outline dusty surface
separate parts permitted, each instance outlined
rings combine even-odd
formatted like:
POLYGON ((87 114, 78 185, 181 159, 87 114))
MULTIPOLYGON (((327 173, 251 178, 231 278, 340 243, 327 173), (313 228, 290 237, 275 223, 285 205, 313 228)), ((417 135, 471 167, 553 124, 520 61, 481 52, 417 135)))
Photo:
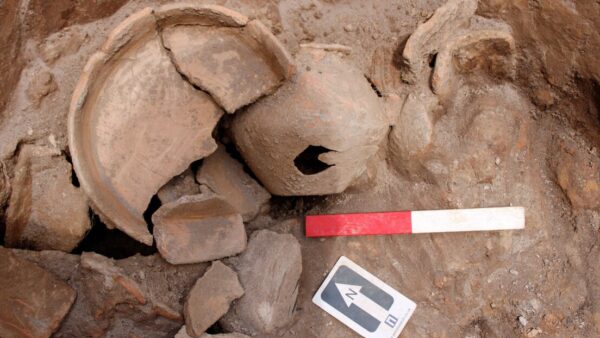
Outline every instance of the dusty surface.
MULTIPOLYGON (((419 304, 401 337, 495 337, 518 336, 559 337, 595 337, 600 335, 600 245, 599 148, 600 64, 596 59, 600 49, 600 6, 596 1, 576 0, 523 1, 519 0, 481 0, 475 14, 508 23, 515 45, 515 76, 492 77, 485 65, 481 75, 463 77, 444 103, 431 98, 427 82, 410 85, 402 81, 402 53, 408 36, 446 1, 280 1, 238 1, 213 1, 262 21, 295 56, 301 43, 336 43, 351 47, 351 62, 371 80, 381 97, 392 130, 355 184, 342 194, 307 198, 273 198, 269 215, 260 215, 245 227, 249 235, 260 227, 294 235, 301 244, 302 264, 297 303, 291 324, 270 335, 274 337, 351 337, 355 334, 310 303, 311 297, 339 256, 344 254, 419 304), (518 232, 321 239, 304 239, 301 217, 305 213, 346 212, 495 206, 524 205, 527 217, 525 230, 518 232), (403 109, 410 98, 423 95, 423 107, 410 111, 403 109), (393 147, 395 140, 415 140, 414 148, 393 147), (420 125, 414 130, 400 130, 413 120, 420 125)), ((8 0, 0 3, 1 71, 6 80, 0 84, 0 156, 7 181, 2 186, 4 197, 10 189, 19 153, 24 144, 51 146, 68 155, 66 122, 70 98, 88 58, 98 50, 116 25, 137 10, 166 2, 145 0, 103 2, 67 1, 48 2, 8 0)), ((104 291, 125 303, 97 321, 86 311, 80 316, 71 311, 60 328, 77 336, 90 329, 118 335, 135 327, 138 334, 174 335, 184 322, 152 314, 150 303, 140 304, 138 298, 123 298, 122 289, 104 291)), ((183 297, 204 269, 203 265, 187 276, 156 273, 158 295, 172 283, 188 283, 171 297, 183 297)), ((57 270, 80 269, 78 257, 55 264, 57 270)), ((87 271, 81 277, 94 291, 101 279, 87 271)), ((501 57, 496 65, 505 66, 506 48, 498 48, 501 57)), ((434 59, 418 66, 428 76, 434 59)), ((470 55, 477 55, 477 48, 461 51, 468 61, 470 55)), ((179 314, 182 301, 169 301, 179 314)), ((162 262, 159 270, 179 269, 162 262)), ((124 265, 147 260, 137 256, 124 265)))

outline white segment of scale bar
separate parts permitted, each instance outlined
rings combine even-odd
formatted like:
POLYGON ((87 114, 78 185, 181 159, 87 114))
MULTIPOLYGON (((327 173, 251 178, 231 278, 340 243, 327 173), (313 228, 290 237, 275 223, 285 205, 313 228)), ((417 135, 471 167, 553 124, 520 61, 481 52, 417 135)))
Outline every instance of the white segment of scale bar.
POLYGON ((525 221, 525 212, 523 207, 500 207, 495 208, 460 209, 450 210, 411 211, 412 233, 428 233, 451 232, 481 231, 523 229, 525 221))

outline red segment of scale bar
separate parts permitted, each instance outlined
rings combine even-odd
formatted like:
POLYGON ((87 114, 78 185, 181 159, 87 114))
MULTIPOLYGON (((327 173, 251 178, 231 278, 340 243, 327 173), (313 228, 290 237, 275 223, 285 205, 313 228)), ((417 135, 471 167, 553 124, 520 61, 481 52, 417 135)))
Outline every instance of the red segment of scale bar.
POLYGON ((318 215, 306 216, 306 237, 312 237, 345 236, 370 235, 407 234, 412 233, 411 214, 410 210, 400 212, 384 212, 362 213, 343 214, 327 215, 318 215))

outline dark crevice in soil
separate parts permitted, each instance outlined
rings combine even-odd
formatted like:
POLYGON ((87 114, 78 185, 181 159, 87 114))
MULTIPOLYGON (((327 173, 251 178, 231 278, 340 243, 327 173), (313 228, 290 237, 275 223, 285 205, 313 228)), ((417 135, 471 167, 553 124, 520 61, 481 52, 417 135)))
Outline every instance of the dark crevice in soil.
POLYGON ((600 138, 598 132, 600 129, 600 83, 593 79, 577 77, 576 80, 576 84, 578 93, 575 98, 571 100, 573 107, 570 108, 571 114, 564 114, 571 123, 572 123, 574 128, 581 131, 595 144, 600 141, 600 138))
POLYGON ((226 152, 235 160, 242 164, 244 172, 250 176, 251 178, 260 183, 260 181, 248 165, 239 152, 235 145, 230 138, 227 130, 234 116, 244 112, 239 110, 233 114, 224 116, 217 127, 216 137, 219 141, 225 148, 226 152))
POLYGON ((206 330, 206 333, 209 334, 219 334, 226 333, 226 332, 217 321, 215 324, 214 324, 206 330))
POLYGON ((594 115, 595 119, 599 124, 600 122, 600 83, 596 82, 597 81, 592 81, 591 86, 591 105, 590 109, 592 114, 594 115))
POLYGON ((305 175, 314 175, 324 171, 333 165, 322 162, 318 157, 324 153, 330 152, 333 150, 320 146, 310 145, 294 159, 294 163, 298 170, 305 175))
POLYGON ((369 77, 365 75, 365 77, 369 83, 372 89, 376 94, 379 98, 383 97, 382 93, 381 92, 375 84, 369 77))
POLYGON ((94 212, 90 210, 90 216, 92 227, 90 231, 77 247, 71 252, 74 254, 80 254, 83 252, 93 252, 115 259, 121 259, 140 254, 145 256, 154 254, 158 251, 155 246, 148 246, 135 240, 124 233, 117 229, 108 229, 107 227, 94 212))
POLYGON ((64 155, 66 160, 71 164, 71 181, 72 185, 76 187, 80 187, 80 184, 76 173, 74 169, 72 159, 70 154, 68 153, 70 152, 63 152, 63 156, 64 155))
POLYGON ((439 54, 435 53, 430 55, 429 54, 428 64, 431 69, 435 68, 437 56, 439 54))
POLYGON ((143 214, 143 216, 147 224, 149 232, 153 234, 153 229, 154 225, 152 221, 152 215, 160 208, 162 204, 158 196, 159 195, 154 195, 151 200, 146 210, 143 214))
POLYGON ((201 167, 203 163, 204 159, 200 159, 191 163, 189 167, 193 174, 195 175, 196 173, 201 167))
POLYGON ((5 239, 6 226, 4 220, 0 220, 0 246, 4 246, 5 244, 4 237, 5 239))

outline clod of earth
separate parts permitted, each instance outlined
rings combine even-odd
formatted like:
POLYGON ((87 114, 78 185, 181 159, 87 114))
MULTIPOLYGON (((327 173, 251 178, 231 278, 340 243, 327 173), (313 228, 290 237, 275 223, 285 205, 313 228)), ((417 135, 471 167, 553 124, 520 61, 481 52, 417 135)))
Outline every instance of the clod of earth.
POLYGON ((13 180, 13 190, 11 195, 7 212, 5 241, 8 246, 41 250, 56 250, 69 251, 73 250, 90 229, 91 225, 88 214, 89 209, 86 198, 84 193, 72 185, 71 178, 72 167, 61 154, 54 149, 39 146, 25 145, 21 149, 15 171, 15 176, 13 180))
POLYGON ((256 20, 250 22, 240 14, 219 6, 209 6, 173 4, 154 9, 148 8, 131 15, 112 32, 100 51, 92 55, 85 68, 73 95, 69 116, 69 140, 74 166, 83 189, 90 198, 92 206, 107 225, 119 228, 132 237, 150 246, 153 240, 144 221, 143 214, 154 194, 174 176, 184 171, 189 164, 214 152, 217 146, 211 134, 223 113, 218 103, 230 112, 274 90, 282 81, 293 73, 294 67, 288 54, 270 32, 256 20), (209 93, 196 89, 196 85, 209 93))
POLYGON ((159 252, 170 264, 184 264, 210 261, 238 254, 246 248, 246 233, 241 215, 222 197, 211 192, 207 192, 199 195, 185 196, 175 201, 163 205, 152 217, 154 225, 154 234, 159 252))
POLYGON ((17 257, 8 249, 0 248, 0 336, 6 338, 33 337, 48 337, 57 330, 63 319, 69 311, 76 297, 76 293, 74 289, 51 273, 28 261, 17 257))
POLYGON ((361 72, 352 65, 345 53, 312 47, 301 48, 296 57, 298 65, 297 73, 293 80, 285 83, 273 94, 249 106, 246 111, 235 115, 230 129, 234 142, 242 156, 254 173, 270 192, 277 195, 322 195, 342 192, 365 171, 367 162, 378 150, 380 142, 385 138, 388 128, 382 104, 361 72))
POLYGON ((302 260, 299 242, 290 234, 280 234, 267 230, 261 230, 254 233, 249 242, 247 250, 238 258, 234 259, 234 264, 245 292, 244 296, 234 303, 232 309, 220 321, 223 327, 231 331, 240 332, 254 335, 258 334, 273 333, 276 329, 286 326, 291 322, 294 312, 298 290, 298 285, 302 267, 302 260))
POLYGON ((390 151, 397 160, 395 163, 402 167, 414 160, 419 155, 427 151, 433 139, 433 128, 436 115, 435 111, 440 109, 439 103, 437 98, 427 87, 419 91, 409 94, 389 135, 390 144, 389 142, 390 151))
POLYGON ((221 144, 218 149, 204 160, 202 165, 196 175, 196 179, 200 184, 204 184, 221 196, 234 207, 236 211, 242 215, 244 222, 248 222, 255 218, 259 212, 268 202, 271 196, 263 187, 245 172, 242 164, 238 162, 230 156, 221 144))
POLYGON ((244 290, 240 284, 237 274, 230 268, 219 261, 214 261, 211 266, 201 278, 196 281, 187 298, 184 308, 186 327, 187 333, 193 337, 199 337, 212 325, 216 322, 229 310, 231 302, 244 294, 244 290))

